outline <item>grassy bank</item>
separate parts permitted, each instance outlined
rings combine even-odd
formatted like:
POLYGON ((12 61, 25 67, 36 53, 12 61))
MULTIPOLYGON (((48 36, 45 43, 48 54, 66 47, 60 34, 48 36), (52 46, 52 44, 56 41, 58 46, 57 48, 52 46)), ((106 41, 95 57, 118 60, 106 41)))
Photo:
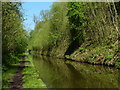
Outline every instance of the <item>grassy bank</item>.
POLYGON ((26 58, 26 62, 25 67, 23 71, 24 76, 23 77, 23 87, 26 88, 46 88, 46 87, 42 80, 40 79, 38 74, 34 67, 34 65, 32 63, 32 58, 33 57, 29 56, 26 58))
POLYGON ((86 47, 86 44, 84 44, 80 47, 72 54, 69 56, 67 57, 69 58, 80 61, 85 62, 92 64, 100 65, 115 66, 116 68, 120 68, 120 59, 118 53, 119 55, 119 51, 118 47, 119 43, 117 41, 115 44, 105 45, 100 46, 96 45, 91 45, 86 47))

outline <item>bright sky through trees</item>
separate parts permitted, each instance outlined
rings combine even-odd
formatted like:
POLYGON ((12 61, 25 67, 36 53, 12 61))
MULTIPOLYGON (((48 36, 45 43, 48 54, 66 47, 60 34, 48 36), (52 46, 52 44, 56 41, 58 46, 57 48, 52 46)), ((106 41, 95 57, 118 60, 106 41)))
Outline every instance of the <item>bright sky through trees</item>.
POLYGON ((52 5, 52 2, 25 2, 23 3, 22 4, 22 5, 24 13, 24 18, 27 19, 23 22, 25 26, 26 31, 27 30, 33 30, 35 25, 33 21, 33 17, 34 15, 39 16, 41 10, 49 10, 51 5, 52 5))

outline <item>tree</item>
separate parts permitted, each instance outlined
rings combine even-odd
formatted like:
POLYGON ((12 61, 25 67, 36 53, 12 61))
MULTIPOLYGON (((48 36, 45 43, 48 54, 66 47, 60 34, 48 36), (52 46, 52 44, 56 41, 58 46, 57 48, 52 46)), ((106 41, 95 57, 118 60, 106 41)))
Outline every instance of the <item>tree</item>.
MULTIPOLYGON (((14 55, 18 56, 18 54, 22 53, 25 49, 27 45, 26 39, 27 37, 26 38, 26 33, 24 32, 26 32, 23 28, 22 22, 23 22, 22 12, 20 11, 21 9, 21 3, 19 2, 3 2, 2 5, 2 17, 3 15, 2 20, 2 42, 3 40, 2 45, 2 50, 3 60, 3 64, 4 64, 8 63, 12 56, 16 56, 14 55)), ((13 60, 14 62, 14 59, 13 60)))

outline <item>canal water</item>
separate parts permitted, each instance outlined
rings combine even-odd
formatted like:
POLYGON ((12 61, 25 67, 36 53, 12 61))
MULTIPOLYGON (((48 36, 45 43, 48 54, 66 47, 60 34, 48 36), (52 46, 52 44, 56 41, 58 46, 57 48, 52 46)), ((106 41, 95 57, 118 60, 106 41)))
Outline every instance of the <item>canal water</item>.
POLYGON ((120 77, 120 71, 112 67, 108 67, 100 65, 91 65, 83 63, 81 63, 70 61, 66 61, 63 59, 59 59, 51 57, 43 56, 32 56, 33 58, 33 63, 35 67, 38 74, 39 74, 39 78, 44 82, 47 88, 120 88, 120 80, 119 75, 120 77))

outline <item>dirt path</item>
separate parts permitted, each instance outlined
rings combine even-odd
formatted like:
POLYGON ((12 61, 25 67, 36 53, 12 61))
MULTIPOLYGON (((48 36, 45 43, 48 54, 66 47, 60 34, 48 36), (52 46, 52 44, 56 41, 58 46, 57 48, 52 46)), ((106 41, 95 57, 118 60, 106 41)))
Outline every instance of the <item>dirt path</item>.
POLYGON ((23 85, 22 87, 23 82, 22 78, 23 76, 22 72, 25 67, 25 57, 22 57, 22 61, 20 61, 20 63, 18 67, 18 70, 14 73, 13 82, 10 82, 10 86, 9 84, 10 90, 23 90, 23 85))

